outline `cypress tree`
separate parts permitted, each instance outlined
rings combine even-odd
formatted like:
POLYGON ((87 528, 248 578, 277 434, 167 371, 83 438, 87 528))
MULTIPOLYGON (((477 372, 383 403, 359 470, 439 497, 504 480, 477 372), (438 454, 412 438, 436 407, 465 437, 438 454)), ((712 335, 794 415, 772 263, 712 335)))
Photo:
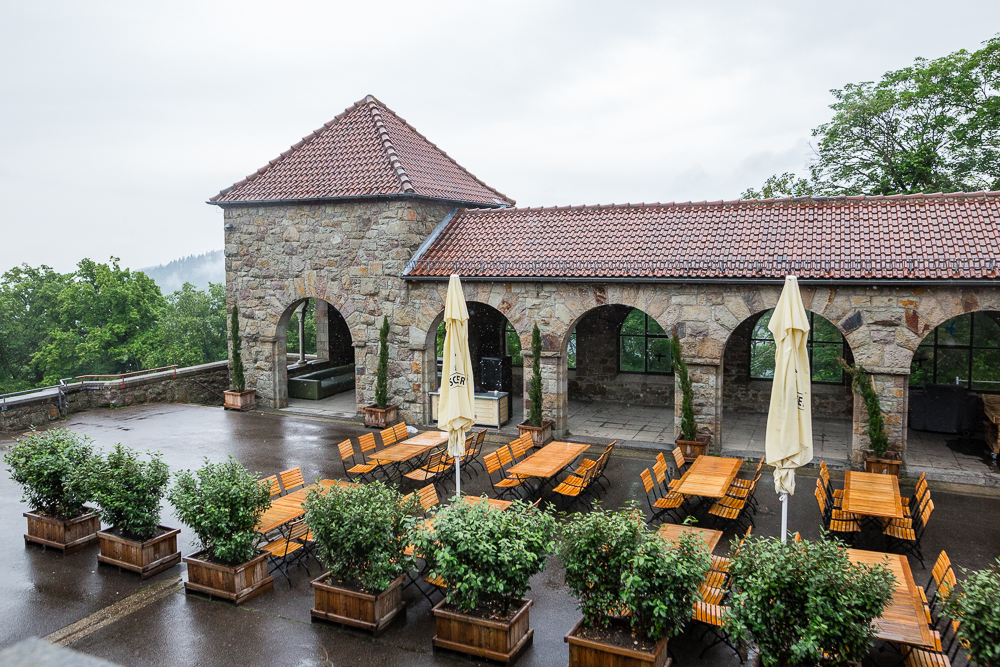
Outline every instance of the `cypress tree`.
POLYGON ((671 358, 673 369, 678 379, 682 393, 682 414, 681 425, 682 439, 694 442, 697 436, 697 426, 695 419, 693 404, 693 393, 691 385, 691 381, 686 364, 682 357, 679 336, 675 329, 671 342, 671 358))
POLYGON ((242 345, 241 337, 239 333, 238 312, 238 307, 234 304, 231 313, 232 358, 231 375, 231 384, 234 391, 241 392, 245 391, 245 380, 241 349, 242 345))
POLYGON ((385 409, 388 403, 388 342, 389 324, 385 316, 380 330, 379 345, 379 355, 378 364, 376 372, 375 393, 375 400, 376 406, 380 409, 385 409))
POLYGON ((542 382, 540 370, 541 342, 539 327, 534 323, 532 334, 532 376, 529 386, 529 398, 530 402, 529 415, 529 422, 531 426, 538 427, 542 426, 542 382))

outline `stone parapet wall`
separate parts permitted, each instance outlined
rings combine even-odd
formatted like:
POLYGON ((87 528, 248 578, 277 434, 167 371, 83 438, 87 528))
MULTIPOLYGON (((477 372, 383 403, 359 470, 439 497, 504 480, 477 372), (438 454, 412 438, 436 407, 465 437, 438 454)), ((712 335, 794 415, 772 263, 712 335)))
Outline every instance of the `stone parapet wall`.
POLYGON ((7 432, 21 431, 63 418, 71 414, 91 409, 161 402, 170 403, 192 403, 221 406, 223 402, 222 392, 229 387, 228 361, 221 361, 208 364, 140 376, 105 382, 71 383, 59 390, 52 387, 35 393, 12 397, 0 402, 0 431, 7 432))

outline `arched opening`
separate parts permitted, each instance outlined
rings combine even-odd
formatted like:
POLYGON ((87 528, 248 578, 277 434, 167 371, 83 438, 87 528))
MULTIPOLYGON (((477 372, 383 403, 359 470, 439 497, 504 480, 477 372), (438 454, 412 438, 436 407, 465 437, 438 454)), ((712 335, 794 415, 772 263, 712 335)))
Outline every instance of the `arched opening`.
POLYGON ((298 301, 289 306, 280 318, 276 332, 276 354, 275 365, 278 375, 278 386, 286 391, 287 408, 291 410, 354 417, 357 412, 355 362, 352 336, 347 322, 335 307, 323 300, 310 298, 298 301))
MULTIPOLYGON (((488 304, 468 300, 469 322, 469 347, 475 383, 477 425, 517 433, 516 425, 523 420, 523 361, 520 336, 503 313, 488 304)), ((443 310, 435 319, 428 332, 426 344, 425 368, 434 370, 425 374, 428 400, 426 412, 428 424, 436 421, 437 396, 441 381, 445 330, 443 310)))
POLYGON ((670 332, 645 311, 625 305, 603 305, 585 312, 569 331, 563 343, 567 368, 568 429, 574 437, 629 440, 665 445, 674 441, 674 381, 670 348, 670 332))
MULTIPOLYGON (((727 342, 723 359, 723 424, 721 445, 723 453, 741 457, 759 457, 763 452, 774 370, 775 342, 768 326, 773 309, 753 314, 734 329, 727 342)), ((853 364, 853 356, 850 346, 838 328, 819 314, 808 311, 811 329, 807 343, 812 377, 811 397, 813 441, 816 458, 845 465, 850 461, 853 426, 854 400, 849 378, 840 365, 839 358, 853 364)))
POLYGON ((992 403, 1000 392, 1000 311, 977 311, 956 316, 939 325, 925 336, 914 353, 910 366, 907 447, 907 466, 914 469, 937 468, 964 470, 983 462, 992 463, 1000 449, 996 435, 996 426, 984 421, 984 403, 992 403))

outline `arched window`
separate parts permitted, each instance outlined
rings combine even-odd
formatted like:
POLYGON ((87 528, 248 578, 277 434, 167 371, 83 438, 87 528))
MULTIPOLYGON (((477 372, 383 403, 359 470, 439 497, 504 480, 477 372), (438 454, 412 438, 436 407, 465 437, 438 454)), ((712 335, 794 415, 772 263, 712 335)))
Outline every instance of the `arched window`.
MULTIPOLYGON (((812 379, 813 383, 843 384, 845 375, 837 359, 850 359, 849 346, 840 331, 830 322, 821 316, 817 316, 808 310, 810 328, 807 344, 812 379)), ((750 339, 750 379, 772 379, 774 375, 775 353, 775 344, 773 336, 767 327, 774 309, 762 314, 753 328, 750 339)))
POLYGON ((924 338, 915 352, 911 366, 910 387, 922 387, 927 384, 957 384, 976 391, 1000 392, 1000 325, 997 321, 1000 313, 976 312, 955 317, 938 326, 924 338))
POLYGON ((670 337, 654 319, 649 317, 642 310, 632 309, 622 324, 619 335, 619 371, 625 373, 671 374, 673 372, 670 347, 670 337))

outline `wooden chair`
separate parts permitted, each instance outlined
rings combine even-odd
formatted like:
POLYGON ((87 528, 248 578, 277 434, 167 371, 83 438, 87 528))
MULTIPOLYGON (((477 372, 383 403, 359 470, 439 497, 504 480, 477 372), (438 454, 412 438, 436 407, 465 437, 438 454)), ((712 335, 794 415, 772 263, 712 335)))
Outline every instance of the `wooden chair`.
POLYGON ((300 467, 296 467, 279 473, 280 480, 285 494, 290 493, 305 486, 303 476, 300 467))
POLYGON ((681 522, 686 512, 684 508, 686 501, 684 496, 665 486, 666 474, 663 464, 658 461, 654 464, 651 476, 649 469, 642 470, 640 474, 652 515, 646 522, 650 524, 662 519, 663 515, 670 515, 675 522, 681 522))
POLYGON ((744 522, 748 522, 750 527, 754 525, 753 520, 748 511, 749 506, 746 500, 735 498, 729 496, 725 496, 713 503, 707 513, 715 517, 717 523, 720 519, 728 525, 735 525, 737 529, 742 529, 744 522))
POLYGON ((510 454, 505 446, 496 451, 486 455, 483 460, 490 483, 496 497, 500 499, 504 499, 509 496, 514 497, 520 497, 518 489, 523 484, 523 480, 515 476, 507 476, 502 458, 500 453, 505 451, 508 462, 510 454), (500 480, 494 481, 494 475, 499 474, 500 480))
POLYGON ((841 509, 843 501, 843 489, 833 489, 830 479, 829 472, 824 461, 820 461, 820 473, 819 480, 821 481, 824 492, 827 496, 827 504, 832 506, 836 509, 841 509))
POLYGON ((268 486, 270 499, 273 499, 281 494, 282 492, 277 475, 273 475, 259 481, 268 486))
POLYGON ((832 510, 827 501, 827 495, 820 481, 818 479, 815 495, 821 514, 821 522, 824 528, 829 532, 838 536, 848 541, 853 541, 853 539, 861 530, 859 523, 853 519, 834 519, 828 509, 832 510))
POLYGON ((753 492, 761 477, 761 473, 757 472, 752 480, 750 480, 750 485, 745 487, 741 485, 731 484, 728 488, 726 494, 727 496, 747 501, 750 505, 751 511, 756 515, 757 505, 753 492))
POLYGON ((379 432, 381 443, 383 448, 386 448, 396 443, 397 439, 396 433, 393 427, 389 427, 379 432))
POLYGON ((338 446, 339 453, 344 467, 345 475, 349 481, 365 483, 374 479, 374 473, 377 468, 377 464, 362 463, 356 464, 354 450, 350 439, 341 442, 338 446))
POLYGON ((738 655, 743 660, 739 650, 734 645, 723 627, 728 610, 728 607, 707 604, 699 600, 693 606, 692 619, 695 623, 705 626, 706 630, 698 640, 702 642, 709 633, 716 639, 702 650, 699 659, 711 648, 720 643, 724 643, 738 655))
POLYGON ((899 548, 905 553, 915 556, 920 561, 922 568, 926 569, 921 549, 922 537, 934 508, 933 502, 929 498, 924 504, 919 514, 912 519, 913 527, 907 527, 900 525, 896 522, 891 522, 882 530, 889 543, 890 549, 899 548))
POLYGON ((287 536, 275 540, 264 545, 262 549, 268 553, 268 565, 269 573, 276 570, 286 577, 290 588, 291 584, 288 568, 292 565, 297 564, 301 566, 310 574, 308 568, 304 562, 304 558, 307 553, 306 548, 306 539, 309 534, 309 527, 302 519, 289 525, 287 536))
MULTIPOLYGON (((728 574, 731 563, 731 558, 724 556, 718 556, 711 554, 711 564, 710 569, 721 573, 728 574)), ((752 527, 748 527, 744 536, 737 545, 733 553, 733 558, 737 555, 752 531, 752 527)))
POLYGON ((689 466, 684 457, 683 450, 678 446, 671 451, 675 462, 676 470, 676 475, 678 478, 683 475, 685 467, 689 466))
POLYGON ((748 479, 736 478, 731 484, 739 487, 748 488, 754 484, 754 477, 760 474, 766 458, 762 456, 755 471, 754 476, 748 479))
POLYGON ((464 473, 467 470, 478 477, 478 473, 476 466, 482 468, 482 461, 480 460, 482 447, 483 442, 485 438, 486 431, 484 429, 470 435, 466 442, 466 454, 462 461, 462 469, 464 473))
POLYGON ((432 482, 431 487, 442 474, 450 469, 451 465, 444 463, 444 459, 446 455, 445 450, 438 450, 431 453, 430 454, 425 465, 419 467, 410 472, 404 474, 404 477, 416 482, 432 482))
POLYGON ((432 483, 417 490, 417 496, 420 504, 425 513, 440 503, 436 488, 432 483))
POLYGON ((527 434, 510 443, 509 445, 512 456, 512 458, 515 463, 519 462, 525 458, 533 447, 533 442, 530 434, 527 434))
POLYGON ((899 647, 903 657, 903 667, 951 667, 952 661, 956 660, 959 649, 962 643, 958 636, 958 631, 961 625, 960 621, 950 620, 945 626, 943 634, 932 630, 935 645, 933 650, 925 648, 915 648, 904 644, 899 647))
POLYGON ((586 498, 585 495, 591 485, 594 478, 595 466, 587 469, 582 477, 574 475, 570 475, 555 487, 552 491, 567 499, 566 510, 570 508, 574 502, 583 502, 591 511, 593 508, 591 504, 586 498))
POLYGON ((409 438, 409 433, 406 426, 405 422, 401 421, 396 424, 393 427, 396 443, 401 442, 409 438))
POLYGON ((943 607, 951 593, 957 585, 957 580, 949 558, 946 552, 942 550, 934 564, 931 578, 928 582, 926 589, 922 589, 924 597, 924 603, 929 614, 934 615, 938 614, 936 608, 939 604, 943 607), (932 591, 930 599, 926 598, 926 591, 932 591), (933 590, 930 588, 933 583, 933 590))
MULTIPOLYGON (((918 479, 913 497, 907 498, 902 498, 904 517, 911 518, 915 507, 919 513, 919 508, 930 494, 925 476, 918 479)), ((926 473, 921 473, 922 477, 926 473)))

